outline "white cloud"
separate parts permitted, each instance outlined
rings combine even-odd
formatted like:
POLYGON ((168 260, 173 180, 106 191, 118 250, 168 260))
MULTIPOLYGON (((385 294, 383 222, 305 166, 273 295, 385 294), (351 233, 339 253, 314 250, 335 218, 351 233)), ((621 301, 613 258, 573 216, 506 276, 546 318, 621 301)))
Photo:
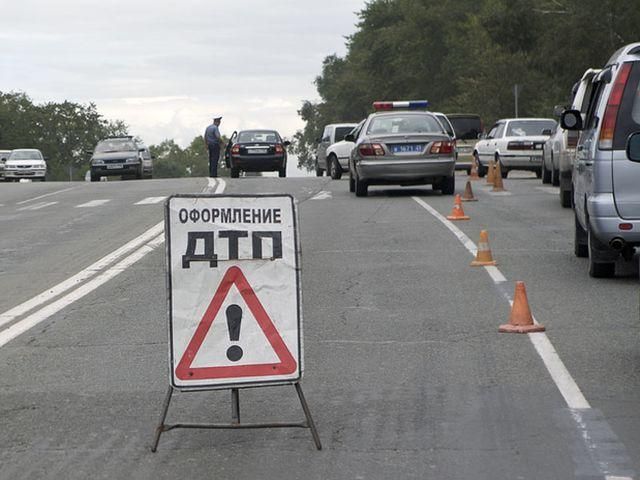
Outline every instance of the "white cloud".
POLYGON ((329 54, 345 52, 344 37, 355 30, 356 12, 364 7, 364 0, 270 0, 183 0, 179 2, 162 2, 147 0, 105 0, 101 1, 71 0, 23 0, 3 5, 2 56, 0 60, 0 91, 24 91, 37 101, 61 101, 95 102, 102 113, 109 118, 123 120, 148 143, 156 143, 165 138, 172 138, 184 145, 200 134, 215 113, 224 115, 222 132, 231 133, 234 129, 260 127, 276 128, 285 136, 291 136, 301 124, 296 112, 302 100, 316 97, 313 80, 320 72, 322 59, 329 54))

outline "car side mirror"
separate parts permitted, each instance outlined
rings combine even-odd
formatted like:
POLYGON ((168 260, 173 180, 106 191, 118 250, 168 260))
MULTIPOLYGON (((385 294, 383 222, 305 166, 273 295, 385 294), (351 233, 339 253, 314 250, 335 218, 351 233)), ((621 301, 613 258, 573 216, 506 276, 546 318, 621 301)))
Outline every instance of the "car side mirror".
POLYGON ((483 133, 478 133, 477 135, 477 139, 480 140, 481 140, 485 138, 485 134, 483 133))
POLYGON ((640 132, 635 132, 629 136, 627 141, 626 150, 627 158, 632 161, 636 162, 640 162, 640 132))
POLYGON ((566 130, 573 131, 578 131, 583 129, 583 124, 582 117, 580 111, 576 110, 567 110, 562 113, 560 119, 561 127, 566 130))
POLYGON ((291 145, 291 142, 287 140, 283 142, 283 144, 286 148, 287 147, 291 145))
POLYGON ((351 142, 355 142, 355 135, 351 133, 349 133, 344 136, 344 141, 351 142))
POLYGON ((545 136, 551 136, 552 132, 552 130, 550 129, 545 129, 542 131, 542 135, 545 136))
POLYGON ((553 114, 554 116, 558 117, 568 108, 562 105, 556 105, 555 107, 554 105, 553 114))
POLYGON ((0 157, 0 162, 4 162, 2 163, 6 162, 7 158, 6 157, 2 157, 1 159, 0 157))

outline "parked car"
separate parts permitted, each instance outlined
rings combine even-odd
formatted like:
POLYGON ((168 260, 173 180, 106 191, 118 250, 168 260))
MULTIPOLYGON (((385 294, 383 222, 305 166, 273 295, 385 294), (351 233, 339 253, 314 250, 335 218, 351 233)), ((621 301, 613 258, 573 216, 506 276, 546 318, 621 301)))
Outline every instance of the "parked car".
POLYGON ((400 185, 404 186, 426 184, 432 184, 434 188, 447 195, 453 194, 455 189, 455 171, 454 142, 444 129, 433 113, 426 111, 428 101, 411 101, 409 102, 374 102, 375 113, 371 114, 354 133, 348 134, 344 139, 356 143, 349 158, 349 190, 359 196, 366 196, 370 185, 400 185))
POLYGON ((246 130, 238 132, 234 132, 226 146, 224 157, 232 178, 238 178, 241 172, 254 172, 277 171, 280 177, 286 177, 287 153, 286 148, 290 145, 290 141, 284 141, 278 132, 274 130, 246 130))
MULTIPOLYGON (((579 132, 566 130, 557 125, 551 136, 546 142, 543 150, 542 179, 543 183, 550 183, 560 187, 560 204, 566 208, 571 207, 572 195, 571 181, 573 165, 576 152, 575 148, 578 141, 579 132)), ((575 84, 572 90, 572 102, 570 108, 580 110, 583 116, 586 112, 593 85, 592 80, 600 71, 599 69, 588 69, 583 75, 580 81, 575 84)))
POLYGON ((635 248, 640 245, 640 131, 640 43, 633 43, 616 51, 601 72, 594 77, 590 99, 584 120, 580 110, 574 109, 564 112, 561 117, 562 127, 568 130, 582 131, 578 141, 572 180, 575 222, 574 251, 578 257, 589 257, 589 274, 594 277, 608 277, 615 274, 615 263, 620 256, 629 261, 633 259, 635 248))
POLYGON ((478 164, 479 176, 484 176, 487 172, 489 161, 494 160, 499 163, 502 177, 506 178, 510 170, 526 170, 535 172, 537 176, 541 178, 541 169, 543 146, 556 124, 553 119, 537 118, 514 118, 499 120, 493 125, 488 134, 477 142, 474 151, 478 164))
POLYGON ((4 171, 5 163, 11 152, 11 150, 0 150, 0 179, 4 178, 4 171))
POLYGON ((327 151, 329 146, 337 142, 344 140, 345 135, 351 132, 358 124, 352 123, 339 123, 335 124, 325 125, 322 136, 318 141, 315 159, 315 168, 316 176, 322 176, 325 171, 329 174, 331 166, 328 160, 327 151))
POLYGON ((447 114, 448 119, 452 125, 455 133, 456 143, 456 169, 466 170, 469 175, 474 159, 474 148, 483 129, 481 118, 475 114, 447 114))
MULTIPOLYGON (((327 163, 330 175, 332 179, 339 179, 342 177, 342 173, 348 171, 349 158, 355 142, 344 140, 344 139, 329 146, 326 151, 327 163)), ((349 133, 353 133, 364 123, 364 119, 360 124, 356 125, 349 133)))
POLYGON ((88 153, 92 155, 90 161, 90 180, 93 182, 99 181, 102 176, 120 176, 123 178, 151 178, 153 173, 153 158, 146 146, 131 136, 119 136, 117 137, 110 137, 100 141, 98 143, 93 151, 88 153))
POLYGON ((7 181, 18 181, 22 178, 28 178, 45 182, 47 167, 45 159, 40 150, 36 149, 14 149, 9 155, 4 163, 4 179, 7 181))

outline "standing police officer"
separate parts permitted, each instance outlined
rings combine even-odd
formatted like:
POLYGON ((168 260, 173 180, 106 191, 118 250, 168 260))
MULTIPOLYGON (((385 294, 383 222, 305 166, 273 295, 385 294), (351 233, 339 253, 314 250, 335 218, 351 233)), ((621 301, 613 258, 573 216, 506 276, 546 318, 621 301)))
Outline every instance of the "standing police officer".
POLYGON ((214 117, 213 123, 207 127, 204 134, 204 138, 209 154, 209 177, 217 177, 217 172, 220 153, 220 147, 221 135, 218 127, 220 125, 222 117, 214 117))

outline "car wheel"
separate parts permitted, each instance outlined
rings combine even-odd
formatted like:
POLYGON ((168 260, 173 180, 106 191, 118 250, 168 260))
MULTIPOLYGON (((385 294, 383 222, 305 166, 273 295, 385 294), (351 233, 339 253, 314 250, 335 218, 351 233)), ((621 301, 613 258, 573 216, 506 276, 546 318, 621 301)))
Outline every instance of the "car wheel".
POLYGON ((451 176, 449 177, 445 177, 440 184, 439 187, 443 195, 453 195, 455 192, 455 176, 451 176))
POLYGON ((286 176, 286 166, 284 166, 278 170, 278 174, 280 178, 285 178, 286 176))
POLYGON ((337 180, 341 179, 342 175, 342 170, 337 158, 333 155, 329 157, 330 159, 330 175, 332 179, 337 180))
POLYGON ((476 162, 478 166, 478 173, 479 177, 484 178, 488 171, 487 167, 482 165, 480 161, 478 153, 474 153, 474 157, 476 162))
POLYGON ((561 187, 560 192, 560 200, 561 206, 565 208, 569 208, 572 206, 571 203, 571 198, 572 194, 571 190, 563 190, 561 187))
POLYGON ((349 175, 349 190, 351 193, 355 192, 355 181, 351 172, 350 170, 349 175))
POLYGON ((356 175, 355 182, 355 193, 357 197, 362 197, 367 196, 368 192, 368 185, 366 181, 360 180, 356 175))
POLYGON ((615 262, 596 262, 597 250, 602 250, 602 246, 594 237, 589 226, 587 228, 589 263, 589 276, 596 278, 605 278, 614 276, 615 272, 615 262))
POLYGON ((141 179, 143 178, 143 172, 141 164, 138 169, 136 171, 135 178, 140 180, 141 179))
POLYGON ((230 177, 233 178, 239 178, 239 168, 232 167, 230 170, 230 177))
POLYGON ((100 176, 95 173, 92 170, 90 173, 90 178, 91 182, 96 182, 100 181, 100 176))
POLYGON ((587 234, 580 224, 576 214, 574 211, 574 253, 576 257, 585 258, 589 256, 587 241, 587 234))
POLYGON ((316 158, 315 169, 315 173, 317 177, 322 177, 323 175, 323 169, 320 168, 318 164, 317 160, 316 158))
POLYGON ((542 182, 543 184, 547 184, 551 183, 551 171, 546 168, 546 164, 543 158, 541 170, 542 174, 541 179, 542 177, 542 182))
POLYGON ((501 177, 504 179, 506 179, 508 175, 509 170, 506 168, 504 166, 500 160, 499 158, 496 158, 497 163, 499 163, 500 167, 501 177))
POLYGON ((535 172, 537 178, 540 179, 542 176, 542 170, 540 169, 536 169, 535 172))
POLYGON ((559 170, 555 169, 552 170, 551 178, 551 182, 553 186, 559 186, 560 182, 559 174, 559 170))

